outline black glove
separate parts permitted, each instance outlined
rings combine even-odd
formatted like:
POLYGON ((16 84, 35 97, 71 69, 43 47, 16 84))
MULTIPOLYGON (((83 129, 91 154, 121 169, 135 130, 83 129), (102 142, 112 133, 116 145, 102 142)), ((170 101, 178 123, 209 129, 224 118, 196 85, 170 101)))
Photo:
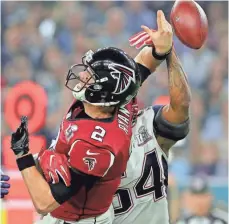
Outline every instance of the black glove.
POLYGON ((22 116, 21 119, 21 123, 19 127, 16 132, 13 133, 11 139, 11 149, 14 151, 15 155, 21 156, 28 153, 29 149, 29 142, 28 125, 28 121, 26 116, 22 116))

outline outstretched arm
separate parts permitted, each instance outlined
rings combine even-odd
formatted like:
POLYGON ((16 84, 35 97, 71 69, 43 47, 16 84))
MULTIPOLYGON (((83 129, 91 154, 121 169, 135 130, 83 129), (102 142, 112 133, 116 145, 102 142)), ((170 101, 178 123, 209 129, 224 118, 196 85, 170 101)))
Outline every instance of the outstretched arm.
POLYGON ((164 107, 162 113, 165 119, 170 122, 173 123, 178 124, 183 122, 188 119, 189 115, 189 108, 191 100, 191 93, 186 75, 179 60, 177 56, 174 47, 171 53, 166 60, 167 64, 168 71, 169 89, 170 100, 170 104, 164 107))
MULTIPOLYGON (((157 13, 157 19, 158 31, 152 30, 145 26, 142 26, 145 34, 135 35, 131 40, 132 45, 142 46, 146 43, 152 43, 152 47, 146 47, 142 49, 135 59, 135 61, 145 67, 151 72, 155 71, 156 67, 164 60, 160 59, 166 58, 169 77, 169 87, 170 103, 157 111, 154 120, 154 129, 157 140, 161 148, 167 153, 169 148, 179 140, 185 137, 189 130, 189 107, 191 99, 191 95, 187 79, 185 73, 177 56, 174 47, 170 53, 172 46, 172 37, 173 35, 172 28, 168 21, 166 20, 163 12, 160 9, 157 13), (136 36, 141 38, 136 41, 136 36), (152 51, 153 48, 156 51, 152 51), (160 56, 164 54, 164 57, 160 56)), ((143 80, 147 79, 147 74, 145 76, 143 80)))
MULTIPOLYGON (((157 19, 158 31, 152 30, 145 26, 142 26, 143 30, 145 31, 143 35, 145 39, 139 34, 135 35, 131 40, 131 44, 133 45, 137 44, 138 46, 151 43, 153 47, 146 47, 140 51, 140 53, 136 56, 135 61, 145 67, 151 72, 155 71, 156 67, 164 60, 160 59, 166 58, 169 77, 169 84, 170 104, 167 105, 156 111, 156 114, 154 120, 154 129, 157 140, 161 148, 167 153, 169 148, 179 140, 185 137, 189 130, 189 107, 191 99, 191 95, 187 79, 185 73, 177 56, 174 47, 170 53, 172 46, 172 34, 173 36, 172 28, 160 9, 157 13, 157 19), (136 36, 141 38, 136 43, 136 36), (156 49, 155 50, 152 55, 152 49, 156 49), (160 56, 164 54, 164 57, 160 56)), ((143 80, 147 79, 147 74, 145 76, 143 80)))
POLYGON ((186 75, 179 60, 177 56, 174 47, 172 51, 166 60, 168 72, 170 103, 162 108, 161 113, 161 117, 158 121, 159 123, 161 118, 170 126, 171 130, 174 128, 174 132, 177 131, 177 136, 179 139, 170 138, 163 136, 159 133, 157 136, 157 140, 161 148, 167 153, 169 149, 175 144, 177 140, 184 138, 187 134, 189 130, 189 110, 191 99, 191 93, 186 75))

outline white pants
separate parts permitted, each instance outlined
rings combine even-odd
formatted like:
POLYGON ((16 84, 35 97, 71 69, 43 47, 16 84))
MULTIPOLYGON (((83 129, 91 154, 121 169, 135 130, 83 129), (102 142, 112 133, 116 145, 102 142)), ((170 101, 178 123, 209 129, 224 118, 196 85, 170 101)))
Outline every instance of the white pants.
POLYGON ((34 223, 35 224, 64 224, 64 222, 71 224, 112 224, 112 223, 114 219, 114 212, 112 204, 106 213, 103 214, 96 217, 91 218, 83 219, 79 221, 66 221, 59 219, 53 217, 49 214, 45 216, 40 220, 34 223))

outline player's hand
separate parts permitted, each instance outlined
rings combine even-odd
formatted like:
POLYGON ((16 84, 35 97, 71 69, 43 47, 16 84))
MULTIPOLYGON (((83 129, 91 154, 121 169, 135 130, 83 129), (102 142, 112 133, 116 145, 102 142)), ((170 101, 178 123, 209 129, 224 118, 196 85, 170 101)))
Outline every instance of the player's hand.
POLYGON ((44 174, 46 181, 49 183, 55 184, 60 182, 60 177, 67 187, 71 185, 71 176, 69 168, 70 166, 66 156, 63 154, 58 153, 48 150, 41 150, 38 156, 38 160, 41 168, 44 174))
POLYGON ((157 54, 161 54, 161 55, 165 54, 171 50, 173 41, 173 34, 172 27, 166 19, 163 12, 160 9, 157 13, 157 22, 158 30, 156 31, 151 29, 146 26, 142 25, 141 27, 144 31, 141 32, 131 37, 129 40, 131 46, 136 46, 136 48, 139 48, 144 46, 145 45, 149 45, 154 46, 157 54))
POLYGON ((1 195, 0 193, 1 198, 5 198, 3 197, 9 193, 10 184, 6 182, 10 180, 9 176, 2 174, 1 175, 0 190, 1 195))
POLYGON ((11 148, 15 154, 15 155, 20 156, 27 154, 29 150, 29 142, 28 125, 28 120, 26 116, 22 116, 21 120, 21 124, 20 125, 17 129, 16 132, 13 133, 11 137, 11 148))

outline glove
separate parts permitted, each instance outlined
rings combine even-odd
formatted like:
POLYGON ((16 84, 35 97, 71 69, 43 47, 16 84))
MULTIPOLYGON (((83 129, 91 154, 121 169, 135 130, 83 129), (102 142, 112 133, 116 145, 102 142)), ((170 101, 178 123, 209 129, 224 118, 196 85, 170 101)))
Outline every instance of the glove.
MULTIPOLYGON (((144 32, 146 31, 142 31, 138 33, 131 36, 129 39, 130 46, 135 46, 136 49, 139 49, 145 46, 154 46, 153 42, 151 38, 148 33, 144 32)), ((153 32, 157 32, 155 30, 151 29, 153 32)))
POLYGON ((28 121, 26 116, 22 116, 21 121, 21 123, 16 132, 13 133, 11 137, 11 148, 13 151, 15 155, 20 156, 27 154, 29 150, 29 142, 28 125, 28 121))
POLYGON ((71 176, 69 168, 70 166, 66 156, 63 154, 58 153, 48 150, 41 150, 38 156, 38 160, 41 168, 44 174, 46 181, 49 183, 55 184, 60 182, 60 178, 59 180, 60 177, 68 188, 71 184, 71 176))
POLYGON ((0 193, 1 198, 5 198, 3 197, 9 193, 10 184, 5 181, 9 181, 10 177, 9 179, 9 176, 2 174, 1 175, 0 189, 1 195, 0 193))
POLYGON ((158 10, 157 13, 157 30, 153 30, 146 26, 142 25, 141 27, 143 31, 132 36, 129 40, 131 46, 135 46, 138 49, 146 45, 153 45, 153 49, 154 49, 153 53, 159 58, 163 55, 166 57, 171 51, 173 43, 173 32, 172 27, 166 19, 164 14, 162 10, 158 10))

